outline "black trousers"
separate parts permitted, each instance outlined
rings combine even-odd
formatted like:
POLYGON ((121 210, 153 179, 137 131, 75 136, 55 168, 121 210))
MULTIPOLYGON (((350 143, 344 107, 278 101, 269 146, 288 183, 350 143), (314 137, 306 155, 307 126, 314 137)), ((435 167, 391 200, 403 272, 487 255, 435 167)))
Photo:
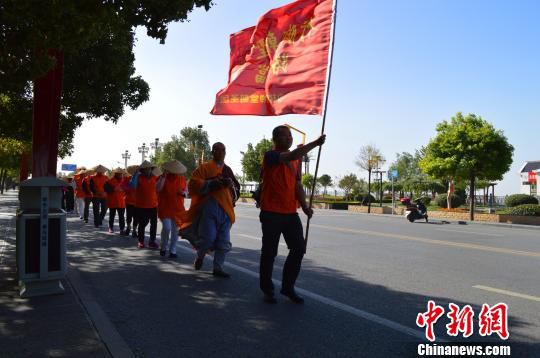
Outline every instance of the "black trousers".
POLYGON ((66 192, 65 195, 65 208, 67 212, 72 212, 74 209, 74 204, 75 200, 74 196, 74 192, 73 188, 69 187, 68 187, 66 192))
MULTIPOLYGON (((137 232, 137 221, 136 208, 134 205, 126 204, 126 218, 128 230, 131 226, 131 225, 133 221, 133 232, 137 232)), ((129 234, 129 231, 126 233, 129 234)))
POLYGON ((263 236, 260 263, 260 287, 263 292, 268 293, 273 293, 274 289, 272 279, 273 264, 278 252, 279 239, 282 234, 289 249, 289 253, 283 268, 282 289, 287 290, 293 289, 297 278, 299 274, 304 253, 305 245, 303 235, 303 228, 298 214, 283 214, 261 211, 260 218, 263 236))
POLYGON ((97 226, 101 226, 107 210, 106 202, 106 198, 93 198, 92 201, 93 209, 94 221, 94 225, 97 226))
POLYGON ((84 198, 84 213, 83 217, 85 221, 88 221, 89 215, 89 208, 91 201, 92 203, 92 198, 84 198))
POLYGON ((150 221, 150 242, 154 242, 156 240, 157 222, 157 207, 155 208, 137 208, 136 213, 137 211, 138 234, 138 238, 139 242, 144 242, 145 232, 145 228, 150 221))
POLYGON ((118 212, 119 220, 119 227, 121 231, 123 231, 125 227, 125 208, 109 208, 109 229, 113 229, 114 225, 114 221, 116 214, 116 212, 118 212))

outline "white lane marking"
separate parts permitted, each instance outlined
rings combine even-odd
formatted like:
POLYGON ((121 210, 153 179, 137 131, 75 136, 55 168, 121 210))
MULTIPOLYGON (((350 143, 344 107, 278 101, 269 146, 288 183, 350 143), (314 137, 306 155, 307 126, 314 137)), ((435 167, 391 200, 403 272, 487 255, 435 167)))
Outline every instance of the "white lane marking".
POLYGON ((499 237, 503 237, 506 236, 501 234, 487 233, 483 233, 471 231, 459 230, 448 229, 436 228, 435 230, 448 232, 457 233, 470 234, 477 235, 481 235, 499 237))
POLYGON ((478 285, 476 285, 472 287, 478 289, 501 294, 516 297, 534 301, 539 302, 540 302, 540 297, 524 294, 519 293, 502 289, 493 288, 488 286, 478 285))
MULTIPOLYGON (((263 240, 259 237, 254 236, 250 235, 234 233, 232 234, 238 236, 255 240, 260 241, 262 241, 263 240)), ((287 245, 281 242, 279 242, 279 245, 282 246, 287 247, 287 245)))
MULTIPOLYGON (((314 300, 358 317, 383 326, 424 341, 426 340, 424 332, 416 329, 413 329, 401 324, 363 310, 358 309, 343 303, 336 301, 324 296, 319 295, 308 290, 296 287, 296 291, 301 294, 314 300)), ((259 274, 237 265, 227 262, 226 266, 254 278, 259 279, 259 274)), ((192 250, 183 246, 178 246, 178 248, 185 251, 192 252, 192 250)), ((281 285, 281 281, 273 279, 274 283, 279 287, 281 285)), ((439 342, 447 342, 447 340, 437 338, 439 342)))

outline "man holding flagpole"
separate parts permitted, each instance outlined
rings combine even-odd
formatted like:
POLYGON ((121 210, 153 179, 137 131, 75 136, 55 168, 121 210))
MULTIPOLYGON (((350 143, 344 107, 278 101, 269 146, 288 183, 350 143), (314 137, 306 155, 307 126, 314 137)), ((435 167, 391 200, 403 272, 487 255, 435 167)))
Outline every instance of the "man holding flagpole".
POLYGON ((299 273, 305 250, 305 246, 302 223, 297 212, 297 203, 299 203, 303 211, 309 218, 313 215, 313 211, 307 204, 301 182, 301 175, 298 161, 311 150, 325 143, 325 135, 321 136, 316 140, 289 152, 292 142, 292 135, 289 128, 285 126, 279 126, 273 129, 272 137, 275 148, 265 153, 262 172, 262 184, 260 204, 261 209, 260 218, 263 236, 260 263, 260 287, 264 294, 264 300, 268 303, 276 303, 272 279, 273 263, 278 251, 279 238, 282 234, 290 250, 284 266, 281 293, 286 296, 294 303, 301 304, 305 301, 295 291, 294 286, 299 273))
POLYGON ((307 244, 309 229, 309 219, 312 214, 311 206, 321 153, 321 146, 325 140, 324 132, 327 110, 334 43, 337 0, 297 0, 289 4, 270 10, 261 16, 256 25, 230 35, 230 65, 227 85, 217 93, 215 103, 211 113, 215 115, 241 115, 276 116, 289 114, 322 115, 321 137, 315 141, 289 152, 292 141, 290 130, 284 126, 275 127, 273 134, 275 148, 265 156, 263 168, 262 205, 261 220, 263 231, 263 247, 261 257, 261 288, 268 303, 276 303, 271 279, 273 263, 280 235, 283 234, 291 250, 284 271, 284 280, 281 292, 296 303, 303 303, 303 299, 296 294, 294 286, 307 244), (318 145, 319 149, 309 204, 306 205, 303 189, 297 192, 299 181, 298 159, 318 145), (305 240, 303 240, 302 226, 296 211, 297 199, 308 217, 305 240))

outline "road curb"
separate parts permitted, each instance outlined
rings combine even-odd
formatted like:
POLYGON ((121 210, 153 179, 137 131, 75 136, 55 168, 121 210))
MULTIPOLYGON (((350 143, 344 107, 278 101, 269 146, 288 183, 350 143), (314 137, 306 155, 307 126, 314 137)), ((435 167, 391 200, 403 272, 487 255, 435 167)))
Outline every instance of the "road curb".
POLYGON ((95 329, 98 335, 112 357, 117 357, 121 358, 126 357, 136 357, 126 342, 121 336, 105 312, 91 294, 89 290, 83 282, 77 269, 71 265, 68 265, 68 271, 66 279, 72 287, 73 291, 80 301, 95 329))
MULTIPOLYGON (((540 226, 530 225, 516 224, 500 223, 477 221, 471 221, 455 220, 443 218, 433 218, 432 221, 439 221, 444 222, 449 224, 462 225, 479 225, 499 227, 512 228, 519 229, 540 230, 540 226)), ((373 214, 352 212, 351 214, 369 216, 375 216, 380 217, 400 219, 404 219, 404 215, 378 214, 373 214)))

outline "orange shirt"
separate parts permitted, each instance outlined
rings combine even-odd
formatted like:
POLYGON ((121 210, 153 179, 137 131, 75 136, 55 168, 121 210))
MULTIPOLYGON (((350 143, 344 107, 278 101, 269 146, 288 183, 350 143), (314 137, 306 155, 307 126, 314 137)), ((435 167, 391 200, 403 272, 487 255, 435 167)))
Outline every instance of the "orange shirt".
POLYGON ((296 185, 298 180, 300 180, 299 161, 292 161, 287 163, 279 161, 279 151, 272 150, 266 153, 263 164, 263 181, 261 193, 261 210, 266 211, 285 214, 297 213, 296 185))
POLYGON ((83 184, 86 184, 86 191, 84 191, 85 196, 83 197, 91 199, 93 196, 93 195, 90 188, 90 182, 91 176, 87 176, 82 180, 83 184))
POLYGON ((75 196, 78 198, 85 198, 86 196, 82 188, 82 184, 84 179, 81 174, 76 174, 74 177, 75 185, 76 183, 75 192, 75 196))
POLYGON ((137 184, 135 190, 135 197, 136 199, 135 206, 139 208, 156 208, 158 205, 158 198, 156 188, 157 177, 152 175, 153 176, 148 177, 139 173, 137 180, 137 184))
POLYGON ((94 197, 99 198, 106 198, 106 194, 104 188, 104 183, 108 181, 108 177, 100 173, 97 173, 91 177, 91 181, 93 182, 93 186, 94 190, 93 191, 94 197))
POLYGON ((183 192, 186 190, 186 180, 183 175, 167 174, 164 181, 164 185, 158 195, 158 216, 160 219, 181 217, 184 210, 185 212, 183 192))
POLYGON ((124 187, 125 195, 126 193, 125 201, 127 205, 130 205, 135 206, 136 202, 136 190, 133 188, 129 188, 128 186, 132 176, 125 176, 123 180, 122 186, 124 187))
POLYGON ((185 216, 184 222, 182 226, 185 227, 191 223, 201 204, 203 203, 211 197, 215 199, 220 206, 229 217, 231 224, 235 222, 235 218, 233 200, 229 188, 225 187, 202 196, 200 192, 204 186, 206 180, 219 176, 222 172, 223 166, 219 167, 212 159, 211 161, 201 164, 193 173, 188 185, 189 192, 191 197, 191 202, 190 207, 185 216))
POLYGON ((115 190, 112 192, 107 194, 107 208, 125 208, 126 205, 125 200, 125 194, 121 187, 122 180, 119 180, 114 177, 106 182, 115 190))

